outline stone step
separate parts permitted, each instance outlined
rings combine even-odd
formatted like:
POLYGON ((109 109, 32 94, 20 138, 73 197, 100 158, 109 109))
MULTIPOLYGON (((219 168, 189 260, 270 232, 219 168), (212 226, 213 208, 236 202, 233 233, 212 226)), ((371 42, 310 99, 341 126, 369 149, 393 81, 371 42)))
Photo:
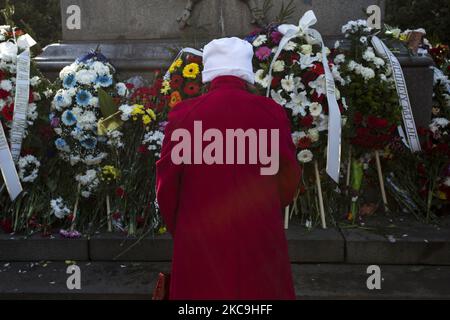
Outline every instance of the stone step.
MULTIPOLYGON (((92 299, 121 299, 150 300, 158 273, 162 271, 170 271, 170 263, 130 263, 108 262, 78 262, 81 272, 81 290, 71 291, 67 289, 67 264, 62 262, 32 263, 20 262, 0 265, 0 300, 7 299, 61 299, 65 300, 92 299)), ((292 266, 298 300, 326 299, 450 299, 450 266, 380 266, 382 279, 381 290, 370 291, 367 287, 367 265, 318 264, 302 265, 293 264, 292 266)))
MULTIPOLYGON (((379 225, 373 224, 370 230, 358 228, 329 229, 325 230, 317 229, 309 231, 299 226, 293 225, 286 233, 292 263, 332 263, 410 265, 450 265, 450 227, 423 226, 419 224, 400 226, 383 224, 379 225)), ((57 261, 75 260, 80 261, 114 261, 171 262, 173 244, 170 235, 157 236, 154 238, 148 237, 140 240, 128 238, 122 235, 105 233, 76 240, 64 239, 58 236, 51 238, 46 238, 36 235, 29 238, 0 234, 0 261, 40 261, 44 260, 57 261)))

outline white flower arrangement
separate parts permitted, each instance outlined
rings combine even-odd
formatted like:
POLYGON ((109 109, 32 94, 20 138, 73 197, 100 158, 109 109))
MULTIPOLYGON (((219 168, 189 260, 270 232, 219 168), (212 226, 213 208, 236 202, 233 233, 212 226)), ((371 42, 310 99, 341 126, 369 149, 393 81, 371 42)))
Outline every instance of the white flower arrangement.
POLYGON ((71 211, 66 205, 63 199, 61 197, 50 201, 51 212, 53 215, 59 219, 63 219, 69 215, 70 215, 71 211))
POLYGON ((20 180, 25 183, 33 183, 38 177, 41 164, 36 157, 35 157, 31 155, 27 155, 27 156, 20 158, 18 162, 20 180))
POLYGON ((98 188, 100 181, 94 174, 98 171, 104 161, 108 158, 111 146, 120 146, 120 134, 114 134, 98 135, 98 124, 103 115, 99 103, 100 89, 113 97, 123 97, 126 93, 126 86, 120 83, 116 84, 114 78, 115 70, 101 53, 95 52, 88 55, 61 70, 58 78, 61 87, 56 93, 52 102, 52 113, 50 117, 51 124, 57 136, 55 144, 61 158, 75 167, 78 173, 72 178, 81 185, 82 189, 81 195, 85 198, 89 198, 98 188))

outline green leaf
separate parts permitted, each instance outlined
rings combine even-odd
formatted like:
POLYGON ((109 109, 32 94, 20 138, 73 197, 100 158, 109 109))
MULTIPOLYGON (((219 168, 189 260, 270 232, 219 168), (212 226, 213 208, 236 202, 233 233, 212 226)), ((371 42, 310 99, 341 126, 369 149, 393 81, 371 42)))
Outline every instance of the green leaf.
POLYGON ((102 89, 98 89, 99 104, 103 117, 106 118, 114 114, 118 111, 118 107, 115 103, 113 98, 104 90, 102 89))

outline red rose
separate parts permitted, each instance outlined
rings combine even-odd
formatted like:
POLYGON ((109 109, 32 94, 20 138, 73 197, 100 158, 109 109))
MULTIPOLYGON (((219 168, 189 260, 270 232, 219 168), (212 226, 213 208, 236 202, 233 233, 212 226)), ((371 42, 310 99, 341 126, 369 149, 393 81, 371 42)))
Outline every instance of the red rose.
POLYGON ((128 91, 132 91, 134 88, 134 84, 130 83, 126 83, 125 85, 128 91))
POLYGON ((311 128, 313 124, 314 119, 311 115, 307 115, 306 117, 300 119, 299 123, 302 128, 311 128))
POLYGON ((298 143, 298 147, 303 150, 305 149, 309 149, 312 143, 311 139, 307 137, 303 137, 305 138, 301 138, 298 143))
POLYGON ((272 88, 278 88, 281 82, 282 78, 277 76, 274 76, 272 80, 272 85, 271 83, 272 88))
POLYGON ((184 81, 183 77, 179 75, 173 75, 170 82, 170 85, 173 90, 175 90, 179 89, 182 85, 184 81))
POLYGON ((184 88, 184 93, 188 95, 189 96, 197 96, 200 91, 200 86, 198 83, 194 82, 189 82, 184 88))
POLYGON ((370 128, 377 129, 383 129, 388 127, 389 123, 387 119, 374 117, 375 116, 369 116, 367 119, 367 123, 370 128))
POLYGON ((323 104, 324 100, 326 99, 326 95, 323 94, 319 96, 317 92, 318 91, 314 91, 314 92, 311 97, 312 102, 316 102, 322 104, 323 104))
POLYGON ((315 63, 312 69, 312 70, 315 74, 319 75, 319 76, 324 74, 325 73, 324 68, 322 63, 315 63))

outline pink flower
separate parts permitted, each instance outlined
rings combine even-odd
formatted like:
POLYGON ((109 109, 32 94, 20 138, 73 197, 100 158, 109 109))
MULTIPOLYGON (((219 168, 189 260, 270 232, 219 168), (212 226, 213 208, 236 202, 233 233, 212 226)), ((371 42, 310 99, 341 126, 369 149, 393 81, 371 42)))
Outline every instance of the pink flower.
POLYGON ((266 60, 271 56, 272 50, 266 46, 263 46, 258 49, 255 54, 256 54, 257 58, 261 61, 265 61, 266 60))
POLYGON ((278 45, 280 42, 283 36, 283 34, 278 31, 274 31, 271 35, 272 42, 276 45, 278 45))

